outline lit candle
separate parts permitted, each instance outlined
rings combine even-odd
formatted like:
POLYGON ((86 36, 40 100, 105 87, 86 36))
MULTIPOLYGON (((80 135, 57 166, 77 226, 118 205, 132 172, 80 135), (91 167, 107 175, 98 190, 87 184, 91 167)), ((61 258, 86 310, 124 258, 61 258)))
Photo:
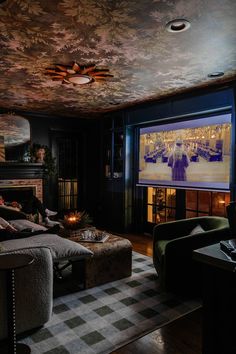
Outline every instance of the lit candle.
POLYGON ((72 223, 77 222, 77 218, 74 216, 72 216, 68 218, 68 221, 72 223))

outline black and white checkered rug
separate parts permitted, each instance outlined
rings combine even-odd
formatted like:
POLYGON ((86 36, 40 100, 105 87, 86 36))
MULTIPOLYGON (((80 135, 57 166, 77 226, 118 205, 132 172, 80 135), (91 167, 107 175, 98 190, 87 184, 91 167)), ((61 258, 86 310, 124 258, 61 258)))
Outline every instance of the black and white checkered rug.
POLYGON ((152 258, 133 252, 133 273, 131 277, 123 279, 94 288, 59 297, 54 300, 53 316, 51 320, 41 329, 32 335, 20 341, 30 345, 32 353, 63 354, 69 353, 73 354, 83 353, 81 354, 109 353, 141 336, 158 328, 198 308, 201 303, 197 300, 184 300, 172 294, 160 292, 158 278, 152 262, 152 258))

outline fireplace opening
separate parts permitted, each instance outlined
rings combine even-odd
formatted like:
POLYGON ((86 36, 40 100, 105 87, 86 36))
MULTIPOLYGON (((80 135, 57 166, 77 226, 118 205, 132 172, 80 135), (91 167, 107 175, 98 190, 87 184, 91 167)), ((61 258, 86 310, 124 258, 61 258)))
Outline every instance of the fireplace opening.
POLYGON ((16 201, 20 203, 21 203, 29 199, 34 195, 35 195, 35 188, 33 187, 18 187, 20 188, 15 187, 13 188, 0 188, 0 194, 6 202, 11 202, 16 201))

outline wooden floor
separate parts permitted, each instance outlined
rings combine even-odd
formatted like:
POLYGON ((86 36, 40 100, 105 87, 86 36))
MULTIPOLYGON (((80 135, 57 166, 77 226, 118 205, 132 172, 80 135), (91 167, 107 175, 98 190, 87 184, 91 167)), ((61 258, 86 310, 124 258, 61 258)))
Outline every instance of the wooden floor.
MULTIPOLYGON (((192 313, 177 320, 145 336, 122 348, 113 352, 113 354, 187 354, 201 354, 201 328, 202 314, 200 309, 192 313)), ((143 235, 122 235, 130 240, 133 246, 133 250, 148 256, 152 256, 152 241, 151 237, 143 235)))

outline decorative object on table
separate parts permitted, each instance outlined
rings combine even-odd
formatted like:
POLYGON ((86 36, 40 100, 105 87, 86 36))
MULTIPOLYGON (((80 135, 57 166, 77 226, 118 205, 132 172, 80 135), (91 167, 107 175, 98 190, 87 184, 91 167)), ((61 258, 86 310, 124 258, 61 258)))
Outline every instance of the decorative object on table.
POLYGON ((109 234, 105 231, 103 231, 95 229, 84 229, 86 230, 81 230, 79 237, 77 237, 77 241, 82 242, 96 242, 100 243, 104 242, 109 238, 109 234))
POLYGON ((44 163, 45 156, 46 152, 44 147, 42 147, 38 149, 35 154, 36 162, 40 163, 44 163))
POLYGON ((5 162, 5 151, 4 140, 4 136, 0 136, 0 162, 5 162))
POLYGON ((65 229, 74 230, 76 230, 84 228, 92 223, 92 220, 88 213, 87 213, 84 211, 79 212, 75 211, 76 212, 71 212, 67 215, 64 216, 64 221, 63 219, 62 223, 65 229))
POLYGON ((59 233, 60 236, 66 238, 73 239, 73 241, 79 241, 79 240, 81 237, 81 233, 86 230, 95 230, 95 227, 91 226, 92 227, 87 227, 83 229, 71 229, 63 227, 60 228, 59 233))
POLYGON ((31 162, 31 158, 30 145, 26 145, 24 151, 24 155, 23 153, 22 160, 23 162, 27 162, 27 163, 31 162))

